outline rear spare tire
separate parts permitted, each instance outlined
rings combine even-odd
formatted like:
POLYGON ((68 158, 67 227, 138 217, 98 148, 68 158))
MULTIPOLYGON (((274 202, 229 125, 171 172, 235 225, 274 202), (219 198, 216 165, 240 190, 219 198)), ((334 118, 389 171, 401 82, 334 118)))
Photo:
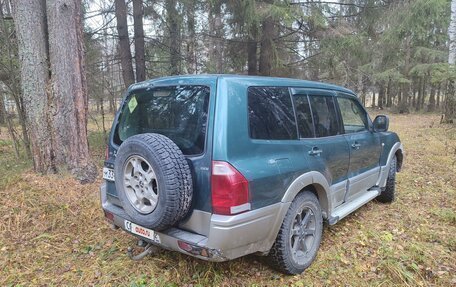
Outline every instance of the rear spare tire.
POLYGON ((192 180, 189 166, 182 152, 174 142, 165 136, 158 134, 148 133, 132 136, 123 142, 117 152, 115 163, 115 183, 119 198, 125 211, 135 223, 156 230, 163 230, 177 223, 188 213, 193 195, 192 180))

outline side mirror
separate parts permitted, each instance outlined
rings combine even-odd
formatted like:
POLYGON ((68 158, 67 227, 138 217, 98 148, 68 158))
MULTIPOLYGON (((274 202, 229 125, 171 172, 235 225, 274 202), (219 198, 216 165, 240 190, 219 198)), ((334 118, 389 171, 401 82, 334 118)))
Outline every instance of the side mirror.
POLYGON ((384 132, 388 131, 389 125, 389 120, 388 116, 384 115, 378 115, 374 120, 373 125, 375 133, 376 132, 384 132))

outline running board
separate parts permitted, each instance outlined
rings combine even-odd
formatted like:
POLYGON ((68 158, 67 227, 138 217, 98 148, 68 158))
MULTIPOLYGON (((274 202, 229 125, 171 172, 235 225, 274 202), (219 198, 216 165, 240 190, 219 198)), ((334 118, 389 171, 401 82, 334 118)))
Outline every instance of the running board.
POLYGON ((342 219, 368 202, 375 198, 381 193, 381 189, 378 187, 373 187, 366 192, 361 196, 350 202, 345 203, 338 207, 333 211, 331 215, 328 219, 328 224, 333 225, 342 219))

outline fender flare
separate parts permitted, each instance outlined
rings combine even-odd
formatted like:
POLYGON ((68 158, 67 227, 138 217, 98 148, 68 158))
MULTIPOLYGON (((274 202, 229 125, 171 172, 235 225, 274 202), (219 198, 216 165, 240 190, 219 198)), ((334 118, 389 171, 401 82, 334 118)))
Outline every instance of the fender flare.
POLYGON ((281 201, 284 202, 292 202, 298 193, 302 191, 304 187, 311 185, 314 187, 320 202, 325 219, 331 209, 331 202, 329 201, 328 192, 330 192, 330 186, 324 175, 319 172, 315 171, 311 171, 301 175, 293 181, 287 189, 281 201))
POLYGON ((281 206, 277 214, 277 218, 269 233, 266 246, 268 251, 270 249, 275 241, 286 214, 292 202, 298 193, 302 191, 306 186, 312 185, 316 191, 322 210, 323 217, 326 219, 330 213, 331 204, 329 200, 328 193, 330 191, 330 187, 328 182, 324 176, 320 173, 316 171, 312 171, 303 174, 296 178, 290 185, 287 189, 282 198, 281 202, 281 206))
MULTIPOLYGON (((388 176, 388 172, 393 158, 396 154, 397 150, 401 152, 402 157, 404 157, 404 151, 403 146, 401 142, 396 142, 391 149, 388 155, 387 163, 383 166, 381 166, 380 175, 376 185, 380 187, 384 187, 386 185, 386 181, 388 176)), ((402 158, 401 161, 403 160, 402 158)))

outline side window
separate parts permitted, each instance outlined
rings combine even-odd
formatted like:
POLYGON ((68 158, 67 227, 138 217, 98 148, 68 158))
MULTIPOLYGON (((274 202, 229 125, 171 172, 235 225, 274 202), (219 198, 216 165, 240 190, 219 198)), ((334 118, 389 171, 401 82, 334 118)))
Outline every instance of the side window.
POLYGON ((338 97, 337 99, 339 106, 343 123, 344 128, 346 133, 352 133, 367 130, 367 117, 365 112, 359 104, 359 103, 352 99, 342 97, 338 97))
POLYGON ((333 136, 341 133, 339 127, 336 110, 335 109, 334 98, 331 96, 324 96, 310 95, 309 98, 313 115, 314 124, 315 128, 315 136, 320 137, 333 136))
POLYGON ((299 138, 314 138, 314 129, 311 111, 308 98, 306 95, 294 95, 293 97, 294 99, 296 115, 299 133, 299 138))
POLYGON ((297 139, 297 131, 295 118, 294 116, 292 103, 288 88, 272 87, 250 87, 248 90, 248 102, 249 124, 249 131, 251 139, 259 139, 282 140, 297 139))

